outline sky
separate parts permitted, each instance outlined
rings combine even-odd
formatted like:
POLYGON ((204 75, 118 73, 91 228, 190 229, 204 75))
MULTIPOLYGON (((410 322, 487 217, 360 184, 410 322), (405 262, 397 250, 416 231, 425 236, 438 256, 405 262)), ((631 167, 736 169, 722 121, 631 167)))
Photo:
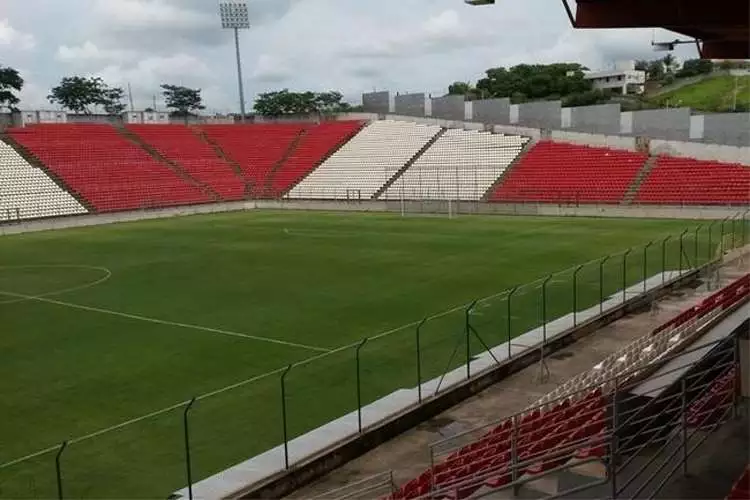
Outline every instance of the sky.
MULTIPOLYGON (((494 7, 469 7, 460 0, 249 0, 252 28, 240 34, 246 98, 249 109, 257 93, 282 89, 319 91, 340 90, 349 102, 361 103, 361 93, 379 90, 443 95, 452 81, 477 81, 487 68, 527 63, 580 62, 593 69, 606 69, 619 60, 656 58, 659 54, 651 51, 650 40, 674 40, 678 35, 661 30, 573 30, 558 0, 499 0, 494 7)), ((18 69, 26 81, 21 107, 25 109, 53 109, 46 99, 50 89, 65 75, 100 75, 108 84, 131 88, 136 109, 151 106, 155 94, 160 109, 159 84, 166 83, 201 88, 208 112, 224 113, 239 110, 233 33, 221 29, 217 0, 0 0, 0 64, 18 69)), ((681 59, 697 57, 692 46, 681 46, 675 55, 681 59)))

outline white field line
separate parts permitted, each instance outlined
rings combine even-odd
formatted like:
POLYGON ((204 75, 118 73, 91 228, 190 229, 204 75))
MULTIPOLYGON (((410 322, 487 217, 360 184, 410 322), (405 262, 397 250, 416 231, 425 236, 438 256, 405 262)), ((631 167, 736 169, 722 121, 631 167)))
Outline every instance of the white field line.
POLYGON ((32 300, 76 309, 121 317, 134 320, 201 331, 234 337, 270 343, 291 347, 326 353, 331 352, 330 349, 265 337, 258 336, 225 330, 153 318, 106 309, 72 303, 41 297, 14 293, 12 292, 0 291, 0 295, 5 295, 26 300, 32 300))
MULTIPOLYGON (((112 276, 112 272, 108 268, 99 266, 79 265, 21 265, 19 266, 0 266, 0 273, 6 269, 57 269, 61 268, 80 269, 88 269, 102 271, 106 274, 101 278, 92 282, 68 288, 35 295, 35 297, 47 297, 59 295, 82 290, 97 286, 109 280, 112 276)), ((19 298, 2 301, 0 301, 0 305, 10 304, 27 301, 34 299, 19 298)))

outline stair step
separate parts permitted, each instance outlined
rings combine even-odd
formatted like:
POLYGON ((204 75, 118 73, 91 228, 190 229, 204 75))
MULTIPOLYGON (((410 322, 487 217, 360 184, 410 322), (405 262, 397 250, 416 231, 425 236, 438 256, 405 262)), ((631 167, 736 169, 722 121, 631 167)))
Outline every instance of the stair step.
POLYGON ((435 144, 435 142, 447 132, 448 128, 442 128, 402 167, 379 189, 374 194, 371 198, 372 200, 376 200, 402 176, 426 151, 435 144))
POLYGON ((165 157, 157 150, 123 125, 117 124, 115 127, 118 133, 125 138, 142 149, 153 158, 157 161, 163 164, 172 170, 185 181, 199 188, 214 201, 222 201, 222 198, 208 185, 197 180, 178 163, 165 157))

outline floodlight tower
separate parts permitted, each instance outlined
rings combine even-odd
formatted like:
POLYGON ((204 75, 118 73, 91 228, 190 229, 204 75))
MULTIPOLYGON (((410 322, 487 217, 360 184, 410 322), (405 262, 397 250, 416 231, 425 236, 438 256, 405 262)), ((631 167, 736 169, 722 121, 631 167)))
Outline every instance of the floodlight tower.
POLYGON ((234 30, 239 93, 241 112, 241 122, 245 121, 246 112, 240 48, 239 37, 239 29, 250 29, 249 14, 247 4, 244 0, 221 0, 219 3, 219 10, 223 29, 230 29, 234 30))

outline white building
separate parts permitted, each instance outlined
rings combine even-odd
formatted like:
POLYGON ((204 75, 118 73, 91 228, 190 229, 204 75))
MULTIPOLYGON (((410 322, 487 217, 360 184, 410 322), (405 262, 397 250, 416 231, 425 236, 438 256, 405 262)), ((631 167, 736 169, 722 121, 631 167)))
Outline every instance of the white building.
POLYGON ((635 70, 635 61, 624 61, 616 64, 614 69, 586 73, 584 78, 593 82, 594 88, 603 90, 608 89, 624 94, 641 94, 645 92, 646 76, 646 71, 635 70))

